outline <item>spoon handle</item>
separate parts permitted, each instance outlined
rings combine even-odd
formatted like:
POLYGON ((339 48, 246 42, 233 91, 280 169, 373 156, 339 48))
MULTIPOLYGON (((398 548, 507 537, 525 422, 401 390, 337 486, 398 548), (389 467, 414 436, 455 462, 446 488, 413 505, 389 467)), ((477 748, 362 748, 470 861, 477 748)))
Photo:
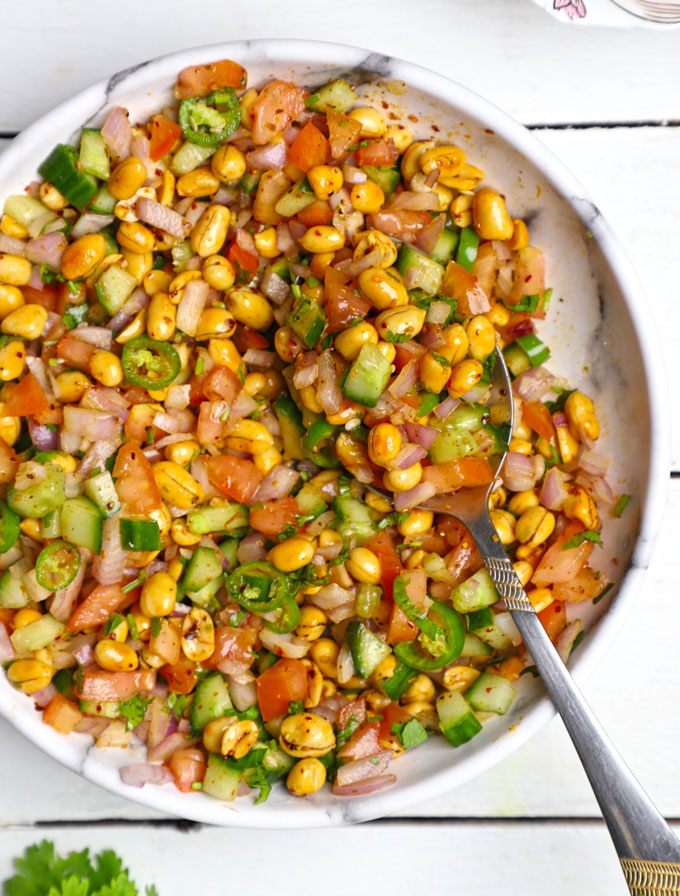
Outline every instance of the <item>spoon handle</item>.
POLYGON ((487 514, 483 513, 468 525, 499 593, 507 605, 556 708, 560 714, 582 762, 607 825, 629 886, 635 896, 680 894, 680 843, 622 759, 585 700, 547 635, 513 568, 487 514))

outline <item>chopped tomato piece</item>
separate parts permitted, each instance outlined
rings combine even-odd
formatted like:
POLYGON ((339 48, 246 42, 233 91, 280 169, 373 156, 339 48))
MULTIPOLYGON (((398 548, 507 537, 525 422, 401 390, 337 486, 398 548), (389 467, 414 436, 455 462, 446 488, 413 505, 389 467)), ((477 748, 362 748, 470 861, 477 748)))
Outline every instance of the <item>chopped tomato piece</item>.
POLYGON ((367 216, 366 229, 377 229, 390 236, 396 237, 407 242, 414 242, 422 230, 433 221, 428 211, 400 208, 390 208, 367 216))
POLYGON ((242 389, 242 384, 237 375, 229 368, 225 366, 215 366, 207 375, 203 381, 202 386, 203 393, 209 401, 213 401, 224 400, 231 406, 242 389))
POLYGON ((56 306, 58 294, 58 290, 54 287, 50 285, 46 285, 41 289, 37 289, 29 285, 25 285, 20 288, 25 300, 26 304, 36 304, 40 305, 49 311, 54 311, 56 306))
POLYGON ((418 361, 427 351, 426 347, 412 339, 407 342, 395 344, 395 366, 398 372, 411 360, 418 361))
POLYGON ((78 696, 85 700, 108 702, 126 701, 141 691, 146 692, 150 691, 155 687, 156 679, 156 671, 152 669, 127 672, 110 672, 93 669, 85 669, 81 685, 77 689, 78 696))
POLYGON ((532 430, 551 444, 556 444, 556 435, 552 417, 548 408, 541 401, 530 402, 522 401, 522 422, 526 423, 532 430))
POLYGON ((456 461, 434 464, 424 469, 422 480, 434 484, 439 494, 445 493, 465 487, 473 487, 489 484, 493 479, 493 472, 489 463, 485 457, 468 456, 456 461))
POLYGON ((175 785, 182 792, 190 792, 194 789, 192 785, 201 782, 205 778, 206 762, 205 756, 201 749, 193 748, 182 748, 172 753, 167 762, 168 767, 175 777, 175 785))
POLYGON ((270 537, 274 538, 283 531, 286 526, 296 524, 296 515, 301 514, 296 498, 289 496, 279 499, 266 502, 261 506, 251 510, 249 521, 252 528, 270 537))
POLYGON ((237 670, 244 671, 253 663, 253 648, 256 638, 256 634, 252 629, 245 627, 247 616, 238 628, 228 626, 220 627, 215 630, 215 648, 212 658, 216 666, 227 674, 235 674, 237 670))
POLYGON ((257 468, 253 462, 244 458, 239 458, 229 455, 221 455, 208 458, 207 463, 208 476, 211 482, 232 499, 242 503, 249 501, 253 496, 263 478, 263 473, 257 468))
POLYGON ((144 454, 139 443, 132 441, 126 443, 119 449, 113 469, 113 477, 116 481, 116 490, 123 506, 124 513, 143 515, 162 509, 163 505, 161 494, 154 478, 150 463, 144 454))
POLYGON ((550 639, 554 641, 567 624, 565 608, 563 602, 555 600, 546 608, 537 614, 539 619, 550 639))
POLYGON ((150 147, 149 156, 152 161, 157 162, 171 152, 180 139, 182 134, 181 127, 176 123, 172 121, 162 114, 152 116, 148 123, 150 134, 150 147))
POLYGON ((330 265, 326 270, 324 278, 325 290, 325 311, 330 332, 335 332, 347 326, 351 321, 364 318, 368 315, 372 307, 369 301, 362 296, 356 294, 351 279, 330 265))
POLYGON ((130 414, 124 424, 124 429, 127 439, 139 442, 141 444, 145 443, 150 437, 151 432, 155 441, 166 436, 166 432, 153 424, 154 419, 159 412, 159 407, 152 404, 138 404, 130 414))
POLYGON ((96 346, 78 338, 72 331, 68 331, 60 340, 57 346, 57 357, 65 362, 70 366, 85 371, 89 372, 89 366, 91 357, 96 350, 96 346))
POLYGON ((240 353, 245 353, 248 349, 267 350, 270 348, 270 344, 266 338, 262 334, 257 331, 238 323, 235 332, 231 338, 240 353))
POLYGON ((239 89, 245 87, 247 80, 246 70, 239 64, 231 60, 226 59, 213 63, 187 67, 179 73, 174 89, 175 99, 181 99, 207 95, 215 90, 229 87, 239 89))
POLYGON ((196 673, 196 663, 184 658, 174 665, 166 664, 160 667, 159 673, 165 680, 171 692, 178 694, 188 694, 192 692, 198 680, 196 673))
POLYGON ((308 228, 316 226, 321 226, 329 224, 333 217, 333 211, 329 203, 324 200, 317 200, 297 213, 297 218, 304 226, 308 228))
POLYGON ((586 540, 574 547, 564 548, 565 544, 585 529, 579 521, 573 521, 568 525, 542 557, 532 577, 532 583, 539 586, 557 583, 571 582, 578 574, 586 563, 594 547, 593 543, 586 540))
POLYGON ((553 590, 554 597, 558 600, 576 603, 592 599, 600 595, 610 584, 608 577, 602 572, 594 570, 588 566, 584 566, 580 571, 570 582, 560 583, 555 583, 553 590))
POLYGON ((381 746, 379 741, 380 733, 380 722, 376 721, 365 724, 355 731, 349 740, 339 749, 337 754, 339 758, 351 760, 358 760, 372 756, 381 751, 381 746))
POLYGON ((70 632, 82 631, 95 628, 105 623, 111 614, 134 603, 134 595, 132 598, 122 590, 121 583, 111 585, 97 585, 94 589, 76 608, 67 623, 66 630, 70 632))
POLYGON ((459 312, 466 315, 475 315, 489 311, 491 306, 488 297, 473 274, 455 261, 451 261, 447 266, 441 289, 443 294, 456 299, 459 312))
POLYGON ((325 164, 329 156, 329 149, 328 140, 318 128, 309 121, 302 129, 291 145, 288 151, 288 161, 298 167, 306 173, 315 166, 325 164))
POLYGON ((349 153, 349 148, 358 142, 361 126, 359 122, 343 114, 329 111, 327 117, 331 155, 334 160, 341 161, 349 153))
POLYGON ((370 537, 365 543, 365 547, 377 555, 381 564, 381 582, 385 595, 389 601, 393 599, 393 584, 396 577, 402 573, 403 569, 398 556, 394 542, 390 534, 384 531, 370 537))
POLYGON ((391 740, 396 737, 392 730, 392 725, 407 722, 412 718, 406 710, 397 703, 392 702, 385 708, 380 710, 383 717, 380 723, 380 730, 379 734, 381 745, 385 749, 389 749, 391 740))
POLYGON ((240 246, 235 240, 229 247, 227 253, 228 259, 236 266, 251 276, 257 271, 259 264, 259 257, 240 246))
POLYGON ((393 166, 398 158, 398 152, 392 138, 386 139, 378 139, 361 142, 356 152, 357 163, 360 165, 377 166, 393 166))
POLYGON ((10 383, 4 387, 3 416, 32 416, 48 410, 50 405, 37 379, 31 372, 17 383, 10 383))
POLYGON ((306 696, 307 690, 307 672, 302 662, 296 659, 283 658, 276 662, 258 677, 256 681, 258 703, 262 717, 265 722, 286 714, 290 702, 298 702, 306 696))
POLYGON ((50 701, 43 711, 42 716, 43 722, 49 725, 62 734, 69 734, 73 732, 78 722, 82 719, 82 715, 77 705, 64 697, 58 692, 50 701))
MULTIPOLYGON (((394 644, 414 640, 418 633, 417 627, 395 603, 391 611, 387 635, 387 643, 394 644)), ((413 604, 421 609, 425 607, 426 593, 426 573, 421 569, 401 571, 405 581, 406 592, 413 604)))
POLYGON ((305 109, 305 100, 309 95, 307 91, 291 83, 279 80, 273 80, 266 85, 251 108, 253 142, 257 145, 262 145, 269 142, 286 128, 288 124, 298 116, 305 109))

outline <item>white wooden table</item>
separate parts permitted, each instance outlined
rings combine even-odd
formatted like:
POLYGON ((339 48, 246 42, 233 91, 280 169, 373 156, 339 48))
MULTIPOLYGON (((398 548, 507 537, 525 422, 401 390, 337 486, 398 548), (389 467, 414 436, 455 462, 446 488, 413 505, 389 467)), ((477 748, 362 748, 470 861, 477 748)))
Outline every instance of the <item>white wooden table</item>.
MULTIPOLYGON (((315 0, 254 3, 199 0, 192 4, 168 4, 166 0, 120 0, 115 4, 85 4, 80 0, 40 0, 10 4, 4 0, 0 58, 0 146, 52 106, 98 78, 153 55, 203 43, 260 36, 329 39, 362 45, 423 64, 462 81, 526 124, 567 163, 588 188, 626 245, 650 298, 672 385, 680 386, 678 251, 680 244, 680 71, 679 32, 581 28, 560 24, 525 0, 370 0, 347 0, 331 14, 315 0)), ((59 766, 0 722, 0 880, 8 876, 13 856, 41 837, 53 838, 61 849, 112 846, 122 854, 140 882, 156 882, 161 896, 175 896, 197 885, 210 896, 222 891, 222 881, 251 894, 338 892, 349 885, 357 896, 374 892, 379 881, 385 894, 439 893, 503 890, 525 896, 625 893, 616 858, 584 775, 559 719, 511 757, 467 786, 398 817, 350 829, 303 832, 240 832, 180 823, 108 794, 59 766)), ((615 646, 585 688, 587 698, 650 795, 680 833, 680 783, 677 648, 680 614, 674 564, 680 520, 680 457, 680 433, 675 433, 666 522, 645 589, 615 646)))

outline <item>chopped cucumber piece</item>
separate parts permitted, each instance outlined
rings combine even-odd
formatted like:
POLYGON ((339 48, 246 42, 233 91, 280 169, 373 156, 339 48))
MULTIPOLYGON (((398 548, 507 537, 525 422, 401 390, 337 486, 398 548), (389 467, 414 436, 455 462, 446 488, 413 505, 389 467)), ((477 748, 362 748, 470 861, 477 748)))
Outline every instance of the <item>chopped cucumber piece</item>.
POLYGON ((172 158, 170 165, 171 170, 177 177, 188 173, 212 156, 217 147, 203 146, 187 141, 181 145, 172 158))
POLYGON ((385 196, 389 196, 396 188, 400 182, 401 176, 399 167, 395 166, 378 166, 364 165, 361 169, 367 176, 369 180, 373 181, 382 189, 385 196))
POLYGON ((477 254, 480 239, 473 227, 465 227, 461 230, 456 257, 456 262, 469 271, 472 271, 477 254))
POLYGON ((215 506, 207 505, 193 509, 187 516, 187 525, 192 534, 199 535, 214 533, 220 533, 230 535, 235 534, 248 527, 249 513, 246 506, 234 502, 225 502, 224 504, 215 506))
POLYGON ((381 683, 381 687, 384 693, 394 702, 398 702, 402 696, 415 679, 418 673, 415 669, 400 661, 398 661, 392 676, 381 683))
POLYGON ((192 736, 199 736, 209 721, 225 715, 225 711, 233 708, 228 689, 221 673, 217 672, 207 676, 197 684, 189 718, 192 736))
POLYGON ((316 518, 328 508, 322 492, 310 483, 305 483, 295 497, 297 503, 300 510, 301 515, 316 518))
POLYGON ((119 265, 115 264, 105 270, 95 284, 95 289, 98 300, 109 314, 113 316, 118 312, 137 286, 137 281, 135 277, 119 265))
POLYGON ((103 180, 108 180, 110 173, 110 162, 105 143, 100 130, 88 128, 84 128, 81 133, 79 161, 78 165, 81 171, 103 180))
POLYGON ((440 235, 430 256, 433 259, 445 267, 452 259, 457 248, 460 236, 459 228, 445 227, 440 235))
POLYGON ((354 536, 358 546, 362 545, 366 539, 377 532, 376 512, 360 501, 349 496, 338 496, 333 499, 332 508, 336 516, 337 522, 336 526, 337 530, 342 537, 348 539, 354 536))
POLYGON ((105 470, 105 471, 84 481, 83 488, 86 496, 91 499, 104 518, 108 518, 120 510, 121 506, 112 478, 111 473, 105 470))
POLYGON ((349 647, 357 674, 362 678, 370 676, 377 667, 391 652, 391 648, 377 637, 364 623, 354 620, 349 623, 346 632, 346 640, 349 647))
MULTIPOLYGON (((4 208, 4 212, 23 226, 27 228, 36 220, 42 216, 47 216, 50 210, 37 199, 27 195, 10 195, 5 201, 4 208)), ((57 215, 53 215, 53 219, 56 219, 57 215)))
POLYGON ((243 777, 243 771, 232 767, 226 760, 216 754, 209 753, 207 761, 205 776, 203 782, 203 792, 223 801, 234 801, 243 777))
POLYGON ((63 538, 72 543, 86 548, 97 554, 101 552, 103 529, 103 518, 96 505, 84 495, 64 501, 61 510, 61 528, 63 538))
POLYGON ((305 103, 306 107, 313 111, 325 114, 330 111, 338 113, 345 112, 356 100, 352 87, 345 79, 337 79, 325 85, 308 97, 305 103))
POLYGON ((13 646, 16 652, 20 654, 45 648, 64 631, 66 625, 47 613, 36 620, 15 631, 10 637, 13 646))
POLYGON ((479 445, 470 432, 461 428, 456 430, 447 430, 438 435, 432 444, 428 453, 430 461, 434 464, 455 461, 478 451, 479 445))
POLYGON ((7 609, 17 609, 26 606, 29 601, 29 596, 20 578, 13 575, 10 568, 4 572, 0 578, 0 608, 7 609))
POLYGON ((106 718, 115 719, 120 716, 120 704, 116 701, 79 700, 79 705, 80 711, 87 715, 97 716, 106 718))
POLYGON ((362 346, 359 354, 350 367, 342 387, 345 397, 366 407, 375 407, 388 384, 392 370, 392 366, 390 362, 374 344, 367 343, 362 346))
POLYGON ((292 217, 317 200, 306 177, 301 181, 292 185, 281 197, 275 204, 275 212, 284 217, 292 217))
POLYGON ((281 436, 283 443, 283 451, 285 459, 303 460, 304 456, 301 441, 305 434, 305 430, 302 424, 302 416, 300 410, 291 398, 284 393, 278 397, 274 405, 274 409, 281 429, 281 436))
MULTIPOLYGON (((45 468, 45 477, 18 491, 14 483, 9 484, 7 494, 7 503, 10 509, 20 516, 26 518, 41 518, 62 505, 65 499, 65 473, 62 467, 54 463, 46 463, 45 468)), ((21 464, 16 480, 23 477, 21 464)))
POLYGON ((90 211, 100 214, 113 214, 117 201, 108 191, 105 186, 101 186, 93 198, 89 206, 90 211))
POLYGON ((478 711, 495 713, 501 715, 506 714, 516 695, 515 687, 505 678, 496 674, 484 672, 475 680, 466 693, 466 698, 472 708, 478 711))
POLYGON ((434 295, 439 292, 444 276, 445 271, 443 266, 423 253, 408 245, 402 244, 399 251, 396 265, 399 272, 402 276, 407 289, 421 289, 429 295, 434 295))
POLYGON ((215 599, 215 596, 219 591, 223 584, 223 580, 221 576, 214 579, 198 591, 187 591, 186 594, 190 599, 193 605, 205 609, 219 609, 219 605, 215 599))
POLYGON ((501 599, 487 570, 483 568, 456 587, 450 597, 454 607, 459 613, 469 613, 475 610, 490 606, 501 599))
POLYGON ((304 343, 310 349, 314 347, 318 341, 326 326, 327 321, 325 313, 319 304, 305 295, 301 295, 296 300, 286 319, 286 323, 292 330, 304 343))
POLYGON ((492 655, 493 651, 491 647, 474 634, 468 632, 465 636, 464 646, 461 652, 461 657, 487 657, 492 655))
POLYGON ((529 356, 515 340, 503 349, 503 355, 507 366, 513 377, 517 377, 522 373, 530 369, 531 363, 529 356))
POLYGON ((197 592, 222 575, 221 557, 216 551, 207 547, 199 546, 195 549, 181 582, 182 588, 186 591, 197 592))
POLYGON ((454 746, 458 746, 468 741, 482 730, 482 726, 465 698, 458 691, 447 691, 439 696, 436 702, 436 707, 439 718, 439 726, 443 734, 454 746))
POLYGON ((512 646, 513 640, 507 632, 505 627, 501 627, 497 623, 500 616, 503 622, 512 621, 509 613, 501 614, 489 610, 488 612, 492 614, 492 621, 482 625, 478 624, 482 621, 481 613, 487 611, 477 611, 481 615, 473 614, 467 617, 470 626, 474 625, 474 634, 493 649, 502 651, 512 646), (469 622, 472 617, 474 622, 469 622), (474 619, 475 615, 478 619, 474 619))
POLYGON ((226 560, 227 565, 226 570, 231 572, 238 564, 237 553, 240 542, 240 539, 236 538, 229 538, 218 545, 220 551, 223 557, 223 565, 226 560))

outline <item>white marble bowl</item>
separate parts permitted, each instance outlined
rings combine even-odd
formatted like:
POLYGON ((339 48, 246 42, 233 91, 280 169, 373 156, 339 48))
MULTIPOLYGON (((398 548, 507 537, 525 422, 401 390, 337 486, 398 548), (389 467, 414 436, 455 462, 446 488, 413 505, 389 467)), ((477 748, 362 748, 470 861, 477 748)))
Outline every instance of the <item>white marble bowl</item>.
MULTIPOLYGON (((112 105, 127 106, 134 123, 168 103, 176 73, 185 66, 231 57, 247 67, 251 85, 261 85, 272 77, 293 78, 313 88, 340 74, 355 83, 360 96, 385 104, 385 112, 414 116, 409 125, 416 136, 455 141, 466 149, 471 161, 486 170, 486 182, 504 191, 512 214, 529 221, 533 242, 547 253, 548 283, 555 288, 549 316, 541 331, 554 353, 548 368, 581 386, 597 400, 604 431, 597 448, 614 458, 610 478, 615 491, 634 495, 624 518, 604 524, 605 551, 595 550, 594 563, 604 568, 619 586, 595 607, 588 607, 588 633, 570 665, 577 681, 583 682, 611 645, 640 587, 661 518, 668 466, 668 435, 666 385, 648 305, 629 263, 596 206, 560 161, 525 129, 466 88, 419 66, 351 47, 318 42, 265 40, 219 44, 178 53, 135 66, 87 89, 49 113, 20 135, 0 158, 0 201, 35 178, 37 167, 56 142, 74 140, 83 124, 101 124, 112 105)), ((141 749, 97 751, 86 736, 62 737, 43 724, 30 699, 11 689, 3 674, 0 678, 0 713, 50 755, 97 784, 157 810, 213 824, 259 828, 314 827, 362 821, 398 811, 452 789, 478 775, 517 749, 553 716, 554 710, 538 684, 525 675, 518 684, 519 696, 509 713, 490 722, 473 741, 455 750, 437 737, 393 763, 399 781, 394 787, 369 798, 335 799, 328 789, 305 800, 292 798, 283 787, 276 787, 266 803, 255 807, 248 797, 227 805, 200 793, 180 794, 172 784, 135 789, 121 784, 117 767, 143 755, 141 749)))

